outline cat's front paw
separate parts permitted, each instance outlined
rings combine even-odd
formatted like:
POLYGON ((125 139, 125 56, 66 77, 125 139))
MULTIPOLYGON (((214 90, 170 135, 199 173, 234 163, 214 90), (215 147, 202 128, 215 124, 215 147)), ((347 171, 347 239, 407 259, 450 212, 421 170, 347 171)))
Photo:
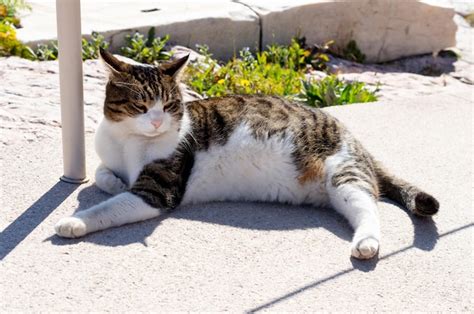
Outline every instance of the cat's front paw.
POLYGON ((62 237, 71 238, 75 238, 83 236, 87 233, 86 223, 80 218, 72 216, 70 217, 66 217, 61 219, 55 226, 55 231, 58 236, 62 237))
POLYGON ((352 244, 351 253, 352 256, 358 259, 369 259, 375 256, 377 253, 379 249, 379 244, 378 240, 372 237, 368 237, 358 241, 357 242, 352 244))
POLYGON ((98 187, 105 192, 114 195, 127 191, 127 185, 118 177, 111 171, 102 166, 97 169, 95 177, 97 187, 98 187))

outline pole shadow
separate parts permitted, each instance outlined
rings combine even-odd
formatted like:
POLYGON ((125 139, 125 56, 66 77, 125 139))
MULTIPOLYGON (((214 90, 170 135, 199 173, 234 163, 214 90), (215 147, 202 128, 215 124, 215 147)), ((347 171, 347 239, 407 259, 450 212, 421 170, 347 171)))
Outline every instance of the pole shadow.
MULTIPOLYGON (((332 280, 336 280, 340 277, 353 272, 358 269, 356 265, 364 265, 362 261, 358 261, 355 265, 353 264, 354 267, 345 269, 334 274, 320 279, 301 287, 281 296, 275 298, 269 301, 251 309, 244 312, 249 313, 254 313, 259 312, 263 310, 267 310, 275 305, 285 301, 306 291, 316 288, 321 285, 332 280)), ((397 250, 385 255, 376 258, 377 261, 382 260, 388 259, 392 257, 403 253, 411 249, 416 248, 415 244, 411 244, 413 245, 403 247, 397 250)), ((473 223, 469 223, 443 233, 443 234, 438 235, 438 239, 460 232, 473 227, 474 225, 473 223)), ((368 265, 362 266, 366 269, 370 269, 373 262, 369 261, 368 265)))
MULTIPOLYGON (((414 229, 414 235, 412 247, 420 249, 424 251, 433 251, 440 236, 435 221, 430 217, 426 217, 416 216, 407 209, 400 205, 388 199, 383 198, 378 202, 383 202, 392 205, 398 209, 403 211, 407 214, 411 221, 414 229)), ((381 259, 378 254, 370 260, 361 260, 351 257, 351 261, 353 268, 364 272, 369 272, 375 269, 378 262, 381 259)))
POLYGON ((9 225, 6 227, 0 235, 0 260, 2 260, 9 254, 44 220, 68 197, 78 188, 78 185, 71 184, 60 181, 53 186, 9 225))

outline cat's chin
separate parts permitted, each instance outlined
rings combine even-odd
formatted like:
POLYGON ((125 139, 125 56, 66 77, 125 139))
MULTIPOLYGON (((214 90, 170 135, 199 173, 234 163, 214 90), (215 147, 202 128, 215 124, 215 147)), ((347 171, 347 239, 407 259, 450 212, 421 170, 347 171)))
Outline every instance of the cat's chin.
POLYGON ((146 133, 141 133, 140 135, 147 138, 157 138, 161 136, 167 132, 148 132, 146 133))

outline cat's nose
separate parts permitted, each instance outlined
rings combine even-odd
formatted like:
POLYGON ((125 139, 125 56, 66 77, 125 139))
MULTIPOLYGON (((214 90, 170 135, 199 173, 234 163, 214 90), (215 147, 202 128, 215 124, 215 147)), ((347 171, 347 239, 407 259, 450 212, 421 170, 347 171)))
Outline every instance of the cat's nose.
POLYGON ((156 119, 158 120, 152 120, 151 123, 157 130, 161 125, 162 123, 162 120, 160 119, 156 119))

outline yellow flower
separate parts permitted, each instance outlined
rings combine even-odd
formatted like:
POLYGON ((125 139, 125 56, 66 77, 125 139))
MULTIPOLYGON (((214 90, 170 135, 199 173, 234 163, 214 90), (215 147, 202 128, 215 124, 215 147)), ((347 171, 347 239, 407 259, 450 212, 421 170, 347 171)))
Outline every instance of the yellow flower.
POLYGON ((245 87, 248 86, 250 86, 250 81, 245 79, 242 79, 239 81, 240 85, 241 85, 245 87))
POLYGON ((220 81, 219 79, 217 83, 220 84, 224 84, 225 82, 225 80, 224 79, 220 79, 220 81))

